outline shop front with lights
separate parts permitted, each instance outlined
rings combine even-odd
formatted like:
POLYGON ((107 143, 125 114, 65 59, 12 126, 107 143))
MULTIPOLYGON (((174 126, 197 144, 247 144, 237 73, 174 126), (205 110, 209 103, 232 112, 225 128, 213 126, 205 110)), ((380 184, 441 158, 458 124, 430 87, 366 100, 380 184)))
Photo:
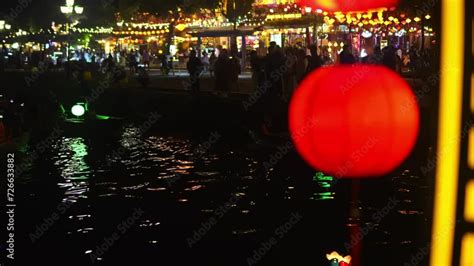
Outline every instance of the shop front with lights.
POLYGON ((169 23, 118 23, 118 28, 112 32, 116 39, 117 49, 121 51, 123 50, 127 51, 136 50, 140 51, 147 50, 152 54, 155 55, 163 54, 165 49, 167 37, 169 33, 169 23))
POLYGON ((362 12, 352 12, 348 13, 336 12, 328 12, 297 5, 295 1, 263 0, 257 0, 254 12, 260 16, 264 22, 263 29, 255 34, 268 45, 269 41, 274 41, 282 47, 287 46, 307 47, 308 45, 315 44, 321 49, 327 50, 331 53, 340 51, 342 43, 352 45, 353 53, 359 55, 367 49, 372 49, 376 46, 384 47, 390 45, 406 51, 413 47, 420 48, 429 48, 435 44, 435 38, 429 14, 415 14, 410 11, 399 10, 392 8, 384 8, 362 12))

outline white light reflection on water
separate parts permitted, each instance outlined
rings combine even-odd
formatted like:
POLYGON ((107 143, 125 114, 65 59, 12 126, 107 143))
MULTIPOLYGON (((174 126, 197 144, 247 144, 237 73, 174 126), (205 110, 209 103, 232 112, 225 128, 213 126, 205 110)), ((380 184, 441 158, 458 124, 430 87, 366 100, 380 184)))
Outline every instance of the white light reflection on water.
POLYGON ((64 193, 65 197, 64 200, 75 202, 80 197, 86 197, 86 194, 89 190, 89 180, 92 175, 91 169, 85 158, 88 154, 88 147, 85 142, 84 138, 78 137, 69 138, 63 137, 52 147, 57 153, 53 158, 54 162, 64 181, 57 184, 59 187, 65 189, 64 193))

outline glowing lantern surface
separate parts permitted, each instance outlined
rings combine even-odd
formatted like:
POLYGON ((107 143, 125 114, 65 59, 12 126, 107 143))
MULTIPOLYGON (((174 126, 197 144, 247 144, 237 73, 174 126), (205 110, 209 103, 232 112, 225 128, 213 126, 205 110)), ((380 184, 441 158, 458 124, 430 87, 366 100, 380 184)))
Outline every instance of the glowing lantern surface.
POLYGON ((398 167, 409 154, 415 144, 419 127, 419 111, 415 96, 406 82, 395 73, 385 67, 365 65, 325 67, 310 74, 300 85, 294 94, 289 107, 289 126, 296 148, 303 158, 313 167, 324 172, 334 174, 337 178, 350 177, 371 177, 384 175, 398 167))
POLYGON ((81 105, 78 104, 74 105, 71 109, 71 113, 76 116, 79 117, 84 115, 85 113, 85 108, 81 105))
POLYGON ((387 7, 388 8, 396 6, 399 1, 397 0, 365 0, 361 1, 343 0, 297 0, 298 4, 303 7, 310 7, 313 9, 321 9, 325 11, 331 12, 335 12, 339 11, 343 12, 354 11, 366 11, 370 9, 374 9, 378 8, 387 7))

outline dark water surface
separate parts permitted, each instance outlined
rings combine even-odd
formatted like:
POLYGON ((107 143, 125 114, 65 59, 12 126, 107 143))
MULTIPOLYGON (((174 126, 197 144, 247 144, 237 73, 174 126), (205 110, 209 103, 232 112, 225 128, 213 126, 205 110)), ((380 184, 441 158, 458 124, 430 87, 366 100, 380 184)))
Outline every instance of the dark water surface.
MULTIPOLYGON (((347 255, 350 228, 359 225, 364 229, 362 241, 363 265, 403 265, 412 261, 423 265, 425 257, 424 248, 428 247, 430 186, 417 167, 406 166, 389 176, 380 179, 361 181, 359 203, 351 212, 351 181, 335 181, 323 176, 315 177, 316 171, 310 169, 292 150, 274 164, 266 165, 287 140, 276 141, 271 145, 257 145, 251 137, 217 130, 163 132, 158 125, 143 134, 139 132, 142 121, 127 121, 115 132, 76 134, 64 133, 28 167, 24 175, 17 179, 17 233, 20 237, 16 249, 19 265, 274 265, 329 265, 324 255, 334 250, 347 255)), ((31 145, 23 147, 23 158, 34 151, 31 145)))

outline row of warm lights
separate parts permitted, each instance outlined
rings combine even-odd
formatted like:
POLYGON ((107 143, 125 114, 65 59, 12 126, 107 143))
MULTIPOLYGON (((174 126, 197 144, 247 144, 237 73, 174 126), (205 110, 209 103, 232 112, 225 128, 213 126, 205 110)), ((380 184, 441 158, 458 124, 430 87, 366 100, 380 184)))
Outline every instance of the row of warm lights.
POLYGON ((275 20, 292 19, 298 19, 302 17, 302 14, 298 13, 292 13, 288 14, 271 14, 267 15, 266 20, 271 20, 269 21, 275 20))
POLYGON ((232 26, 233 24, 226 20, 216 19, 205 19, 207 20, 199 19, 195 19, 197 20, 189 21, 185 21, 188 23, 184 24, 188 26, 186 27, 223 27, 232 26))
POLYGON ((181 37, 177 36, 174 38, 178 41, 188 41, 186 42, 198 41, 198 38, 196 37, 181 37))
POLYGON ((123 39, 125 40, 121 40, 120 42, 126 44, 143 44, 144 42, 144 40, 138 39, 123 39))
MULTIPOLYGON (((306 28, 288 28, 286 29, 269 29, 265 30, 270 34, 278 34, 285 33, 283 34, 292 33, 296 33, 298 34, 306 32, 306 28)), ((350 28, 351 33, 352 32, 356 32, 363 31, 376 32, 385 30, 385 28, 382 28, 375 26, 376 27, 364 28, 362 24, 360 27, 356 27, 350 28)), ((322 26, 318 27, 318 32, 334 32, 334 27, 328 27, 327 23, 322 25, 322 26)), ((391 26, 390 30, 395 32, 401 30, 401 27, 397 27, 391 26)), ((425 30, 432 33, 433 29, 431 27, 425 26, 425 30)), ((410 27, 411 30, 412 28, 412 32, 420 29, 416 27, 410 27)), ((310 31, 313 31, 312 27, 310 27, 310 31)), ((337 28, 339 32, 340 30, 341 32, 341 28, 337 28)), ((346 31, 350 29, 346 28, 346 31)))
POLYGON ((150 23, 126 23, 122 21, 123 22, 118 22, 117 25, 118 27, 122 27, 124 26, 128 28, 130 30, 131 28, 148 29, 162 29, 170 27, 168 23, 160 23, 156 24, 150 23))
POLYGON ((292 33, 301 34, 306 32, 306 28, 291 28, 287 29, 270 29, 263 32, 265 32, 269 34, 279 34, 283 33, 285 34, 292 33))
POLYGON ((113 34, 118 35, 144 35, 142 36, 151 35, 155 35, 168 33, 169 31, 167 28, 166 30, 152 31, 114 31, 113 34))
MULTIPOLYGON (((343 22, 351 23, 355 25, 361 22, 367 24, 381 24, 383 23, 388 24, 392 23, 392 22, 396 24, 401 23, 411 23, 412 21, 419 22, 423 19, 419 17, 412 18, 414 19, 406 18, 404 14, 400 14, 400 20, 392 16, 387 17, 390 22, 384 22, 384 12, 388 10, 384 7, 383 9, 371 10, 366 13, 356 12, 348 13, 336 12, 333 14, 335 18, 331 18, 329 13, 317 8, 316 13, 319 14, 323 14, 325 21, 330 21, 332 25, 336 20, 342 23, 343 22), (374 17, 374 13, 377 13, 377 18, 371 19, 374 17)), ((302 13, 283 13, 273 14, 276 12, 272 9, 270 9, 270 14, 267 15, 266 20, 285 19, 293 19, 302 17, 302 13)), ((428 13, 424 18, 427 20, 431 19, 431 17, 428 13)), ((306 8, 306 13, 310 13, 312 12, 311 8, 306 8)))
POLYGON ((409 24, 413 21, 418 22, 422 20, 418 17, 415 17, 413 20, 409 18, 407 18, 401 21, 398 18, 390 17, 386 20, 385 21, 383 17, 379 17, 374 19, 366 19, 362 20, 356 19, 353 18, 348 15, 344 16, 336 16, 336 19, 325 16, 324 19, 325 22, 331 25, 335 23, 337 19, 340 23, 344 23, 356 25, 361 26, 370 24, 371 25, 381 24, 388 25, 393 24, 397 25, 401 24, 404 25, 409 24))
POLYGON ((74 32, 85 33, 104 34, 109 34, 113 32, 113 28, 93 28, 89 29, 85 28, 74 28, 70 29, 74 32))
POLYGON ((244 23, 243 26, 248 27, 258 27, 264 25, 263 23, 244 23))

